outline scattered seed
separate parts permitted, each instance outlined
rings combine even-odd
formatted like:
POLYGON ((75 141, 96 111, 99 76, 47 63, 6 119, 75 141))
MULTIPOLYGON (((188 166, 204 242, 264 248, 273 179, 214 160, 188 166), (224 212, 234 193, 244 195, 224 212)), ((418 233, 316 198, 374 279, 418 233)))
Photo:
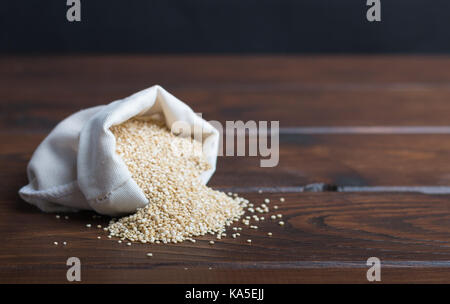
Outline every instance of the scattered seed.
POLYGON ((253 241, 250 239, 248 239, 247 242, 250 243, 253 241))
POLYGON ((118 240, 118 243, 122 243, 122 240, 118 240))
POLYGON ((64 241, 63 244, 65 247, 67 244, 67 242, 64 241))
POLYGON ((102 228, 102 226, 101 225, 97 225, 97 228, 102 228))
POLYGON ((273 220, 277 219, 276 218, 276 215, 272 215, 271 218, 273 220))
POLYGON ((57 243, 56 241, 52 244, 57 245, 58 245, 58 241, 57 243))
POLYGON ((97 239, 101 239, 101 236, 97 236, 97 239))
POLYGON ((280 202, 284 202, 285 200, 282 196, 280 199, 280 202))
POLYGON ((127 246, 131 246, 131 242, 129 242, 128 241, 127 246))
POLYGON ((279 225, 283 226, 285 224, 282 220, 281 222, 280 220, 279 225))
POLYGON ((215 242, 211 240, 210 242, 209 240, 209 244, 212 245, 215 243, 215 242))
POLYGON ((56 215, 56 217, 55 215, 56 219, 60 219, 60 215, 56 215))
POLYGON ((222 237, 226 227, 239 220, 244 213, 244 206, 249 205, 248 201, 231 192, 226 193, 214 190, 202 184, 199 178, 203 172, 209 170, 211 166, 205 156, 201 153, 202 149, 201 142, 172 134, 163 121, 144 119, 131 119, 121 124, 109 127, 116 140, 116 152, 126 165, 133 179, 140 188, 149 202, 145 207, 138 209, 136 213, 110 222, 107 228, 111 235, 135 242, 144 240, 151 243, 176 243, 209 233, 222 237), (199 151, 199 154, 185 153, 181 154, 177 151, 199 151), (191 201, 186 205, 186 196, 191 201))
POLYGON ((266 203, 270 203, 270 200, 267 198, 265 198, 264 201, 266 203))
POLYGON ((267 233, 268 236, 272 236, 272 233, 270 232, 267 233))
POLYGON ((277 214, 278 219, 279 218, 282 218, 282 214, 277 214))
POLYGON ((67 216, 63 217, 67 220, 69 219, 69 216, 67 216))
POLYGON ((146 254, 148 257, 152 257, 154 255, 152 253, 148 253, 146 254))
POLYGON ((278 208, 277 204, 276 206, 275 204, 274 209, 277 210, 278 208))
POLYGON ((258 193, 261 194, 263 192, 260 188, 260 190, 258 190, 258 193))
POLYGON ((88 228, 91 228, 91 224, 86 224, 87 229, 88 228))

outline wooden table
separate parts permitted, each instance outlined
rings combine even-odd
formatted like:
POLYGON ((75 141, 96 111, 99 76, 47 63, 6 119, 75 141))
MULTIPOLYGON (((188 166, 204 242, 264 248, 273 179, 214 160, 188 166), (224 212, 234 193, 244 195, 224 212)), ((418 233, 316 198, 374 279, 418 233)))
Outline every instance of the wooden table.
POLYGON ((0 239, 0 283, 66 283, 67 257, 79 257, 82 264, 82 282, 96 283, 117 282, 150 283, 233 283, 366 282, 366 261, 370 256, 381 259, 381 282, 450 282, 450 194, 450 157, 450 89, 450 58, 401 56, 387 57, 343 56, 330 57, 278 56, 61 56, 11 57, 0 57, 0 239), (280 120, 280 164, 273 168, 259 168, 259 157, 223 157, 219 159, 217 172, 209 183, 212 187, 236 192, 256 203, 268 197, 274 202, 283 196, 287 201, 278 203, 286 224, 283 228, 271 221, 265 221, 258 230, 245 229, 239 239, 226 238, 209 246, 210 237, 204 237, 195 244, 188 242, 172 245, 123 245, 109 239, 101 229, 84 227, 87 223, 104 225, 108 219, 92 219, 93 212, 70 214, 69 220, 40 212, 20 199, 16 191, 26 183, 26 165, 34 149, 59 121, 77 110, 122 98, 154 84, 159 84, 187 103, 209 120, 280 120), (68 242, 67 246, 54 246, 53 241, 68 242), (146 256, 147 251, 153 253, 152 259, 146 256), (251 245, 244 241, 249 238, 253 240, 251 245))

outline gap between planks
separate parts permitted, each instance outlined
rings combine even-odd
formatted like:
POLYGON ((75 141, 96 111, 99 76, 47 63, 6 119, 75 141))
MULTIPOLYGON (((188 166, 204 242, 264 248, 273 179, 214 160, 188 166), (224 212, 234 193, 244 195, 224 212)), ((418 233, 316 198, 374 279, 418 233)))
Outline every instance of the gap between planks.
POLYGON ((335 192, 348 193, 355 192, 378 193, 416 193, 432 195, 441 195, 450 194, 450 186, 343 186, 320 183, 310 184, 303 186, 279 187, 239 187, 219 188, 217 189, 225 192, 244 193, 256 193, 260 191, 263 193, 291 193, 314 192, 335 192))

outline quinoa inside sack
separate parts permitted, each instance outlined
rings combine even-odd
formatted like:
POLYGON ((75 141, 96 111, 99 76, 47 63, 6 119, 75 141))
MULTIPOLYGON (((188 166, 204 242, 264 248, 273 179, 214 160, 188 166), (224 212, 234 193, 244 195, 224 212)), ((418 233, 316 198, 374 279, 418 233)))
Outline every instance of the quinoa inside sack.
POLYGON ((234 221, 239 220, 248 201, 238 197, 232 198, 222 192, 213 190, 202 183, 200 179, 201 173, 211 168, 202 151, 201 143, 191 138, 177 136, 171 133, 164 123, 160 121, 147 119, 131 119, 119 125, 112 126, 110 129, 116 139, 116 151, 127 166, 134 180, 141 189, 149 202, 145 207, 139 208, 135 214, 121 218, 117 221, 111 221, 108 229, 111 235, 130 240, 145 243, 164 242, 178 242, 208 233, 215 233, 219 235, 234 221))
POLYGON ((60 122, 37 147, 27 166, 28 183, 18 191, 23 200, 46 212, 63 212, 83 210, 93 210, 100 214, 112 216, 120 216, 130 214, 147 205, 149 201, 132 177, 127 165, 116 152, 116 140, 110 129, 132 119, 159 115, 168 128, 177 129, 181 125, 191 132, 192 138, 201 138, 203 152, 210 166, 208 170, 201 172, 200 180, 205 185, 214 172, 217 158, 219 142, 219 133, 213 126, 198 115, 186 104, 159 86, 155 85, 125 98, 107 104, 85 109, 74 113, 60 122))

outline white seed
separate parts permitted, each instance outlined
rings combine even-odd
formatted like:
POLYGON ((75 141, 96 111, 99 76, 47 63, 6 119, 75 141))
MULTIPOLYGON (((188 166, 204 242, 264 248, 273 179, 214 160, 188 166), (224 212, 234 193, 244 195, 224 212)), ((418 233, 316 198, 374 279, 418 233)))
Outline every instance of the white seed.
POLYGON ((276 206, 275 204, 274 209, 277 210, 278 208, 277 204, 276 206))
POLYGON ((209 244, 212 245, 215 243, 215 242, 211 240, 210 242, 209 240, 209 244))
POLYGON ((154 121, 146 119, 131 119, 122 124, 109 127, 116 140, 116 153, 122 158, 133 178, 150 203, 137 210, 135 214, 115 220, 111 220, 107 228, 110 235, 126 240, 146 243, 176 243, 209 233, 220 238, 225 236, 224 232, 226 227, 239 220, 244 213, 244 208, 250 203, 236 194, 216 191, 202 184, 199 179, 200 175, 211 167, 206 158, 202 153, 202 144, 189 138, 173 135, 162 121, 154 121), (199 151, 200 153, 192 155, 189 151, 199 151), (187 152, 180 155, 179 151, 187 152))
POLYGON ((97 239, 101 239, 101 236, 97 236, 97 239))
POLYGON ((118 240, 118 243, 122 243, 122 240, 118 240))
POLYGON ((280 220, 279 225, 283 226, 285 224, 282 220, 281 222, 280 220))
POLYGON ((272 233, 270 232, 267 233, 268 236, 272 236, 272 233))
POLYGON ((284 202, 285 200, 282 196, 280 199, 280 202, 284 202))
POLYGON ((253 241, 250 239, 248 239, 247 242, 250 243, 253 241))
POLYGON ((276 215, 272 215, 271 218, 273 220, 277 219, 276 218, 276 215))
POLYGON ((270 203, 270 201, 267 197, 266 199, 264 199, 265 204, 266 203, 270 203))
POLYGON ((259 195, 260 194, 263 192, 260 188, 258 191, 259 195))
POLYGON ((57 245, 58 245, 58 241, 57 243, 56 241, 52 244, 57 245))
POLYGON ((131 242, 129 242, 128 241, 127 246, 131 246, 131 242))
POLYGON ((97 228, 102 228, 102 226, 101 225, 97 225, 97 228))
POLYGON ((64 241, 63 244, 65 247, 67 244, 67 242, 64 241))
POLYGON ((67 221, 69 218, 69 216, 64 216, 64 217, 67 221))
POLYGON ((56 219, 60 219, 60 215, 56 215, 56 217, 55 215, 56 219))
POLYGON ((282 214, 277 214, 278 219, 279 218, 282 218, 282 214))
POLYGON ((91 228, 91 224, 86 224, 87 229, 88 228, 91 228))
POLYGON ((148 253, 146 254, 148 257, 152 257, 154 255, 152 253, 148 253))

